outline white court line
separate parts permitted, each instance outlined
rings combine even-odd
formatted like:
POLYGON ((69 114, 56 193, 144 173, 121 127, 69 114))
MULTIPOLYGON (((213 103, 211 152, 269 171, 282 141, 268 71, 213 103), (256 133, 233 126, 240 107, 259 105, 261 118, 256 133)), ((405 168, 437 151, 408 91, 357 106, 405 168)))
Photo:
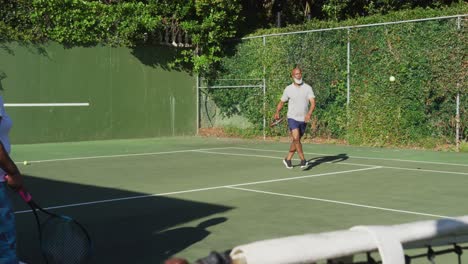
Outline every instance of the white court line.
MULTIPOLYGON (((220 147, 218 148, 194 149, 181 150, 175 151, 158 152, 142 153, 125 154, 109 155, 95 156, 81 157, 70 158, 54 159, 42 160, 30 161, 27 162, 31 163, 37 163, 52 162, 63 161, 84 160, 91 159, 112 158, 126 157, 141 156, 157 155, 166 154, 173 154, 178 153, 193 152, 197 152, 203 150, 208 150, 225 149, 230 147, 220 147)), ((14 163, 22 164, 22 162, 16 162, 14 163)))
MULTIPOLYGON (((377 160, 398 161, 406 162, 421 163, 434 164, 447 165, 460 166, 464 166, 468 167, 468 162, 467 164, 447 163, 441 162, 421 161, 410 160, 400 159, 380 158, 374 157, 352 156, 349 156, 347 157, 353 158, 377 160)), ((268 152, 280 152, 285 153, 285 151, 273 150, 259 149, 253 148, 233 147, 229 147, 232 149, 250 150, 268 152)), ((309 154, 327 156, 334 155, 332 154, 315 153, 311 152, 304 152, 304 154, 309 154)))
POLYGON ((233 187, 251 185, 259 184, 276 182, 294 180, 300 179, 317 177, 333 175, 348 173, 355 172, 370 170, 382 168, 379 166, 374 166, 376 167, 358 169, 352 170, 333 172, 325 173, 300 176, 285 178, 279 179, 267 180, 254 182, 237 184, 226 186, 224 187, 233 187))
MULTIPOLYGON (((197 150, 196 152, 211 154, 229 155, 233 156, 237 156, 256 157, 262 158, 279 159, 284 159, 283 157, 271 156, 260 155, 248 154, 229 153, 221 152, 215 152, 203 150, 197 150)), ((355 163, 339 162, 341 164, 351 165, 358 166, 375 167, 376 165, 359 164, 355 163)), ((326 163, 335 163, 330 161, 331 162, 323 162, 326 163)), ((310 164, 314 163, 312 162, 308 163, 310 164)), ((299 159, 295 159, 293 160, 297 160, 299 159)))
POLYGON ((91 104, 89 103, 5 103, 4 106, 7 107, 49 107, 56 106, 54 107, 69 106, 88 106, 91 104))
MULTIPOLYGON (((443 171, 433 170, 423 169, 403 168, 403 167, 381 166, 379 167, 383 168, 392 169, 403 170, 416 171, 425 172, 438 173, 447 174, 468 175, 468 173, 459 172, 443 171)), ((195 152, 197 152, 211 154, 230 155, 234 156, 238 156, 255 157, 266 158, 283 159, 282 157, 268 156, 262 155, 246 154, 230 153, 218 152, 214 152, 202 150, 199 150, 195 152)), ((357 163, 337 162, 323 162, 326 163, 343 164, 347 165, 364 166, 371 167, 376 166, 378 165, 372 164, 361 164, 357 163)), ((312 164, 313 162, 309 163, 312 164)))
MULTIPOLYGON (((260 181, 243 183, 230 185, 226 185, 211 187, 188 190, 171 192, 165 193, 134 196, 112 199, 108 199, 96 201, 56 206, 54 206, 43 208, 48 210, 62 208, 75 207, 80 206, 97 204, 128 200, 138 199, 145 198, 161 196, 167 196, 195 192, 212 190, 224 188, 242 186, 251 185, 274 182, 285 181, 307 178, 317 177, 331 175, 348 173, 381 168, 379 167, 374 167, 372 168, 368 168, 352 170, 335 172, 316 174, 294 177, 285 178, 260 181)), ((31 210, 16 211, 15 214, 29 213, 31 210)))
POLYGON ((433 170, 423 169, 405 168, 398 167, 384 166, 380 166, 383 168, 391 169, 404 170, 426 172, 436 173, 449 174, 464 175, 468 175, 468 173, 458 172, 443 171, 433 170))
POLYGON ((373 206, 361 204, 346 202, 319 198, 294 195, 279 193, 250 189, 228 186, 226 188, 244 191, 253 192, 272 195, 286 197, 302 199, 311 200, 330 203, 346 205, 350 206, 366 208, 379 210, 395 212, 409 214, 417 215, 434 217, 441 218, 452 218, 452 217, 440 215, 424 213, 404 210, 395 209, 382 207, 373 206))

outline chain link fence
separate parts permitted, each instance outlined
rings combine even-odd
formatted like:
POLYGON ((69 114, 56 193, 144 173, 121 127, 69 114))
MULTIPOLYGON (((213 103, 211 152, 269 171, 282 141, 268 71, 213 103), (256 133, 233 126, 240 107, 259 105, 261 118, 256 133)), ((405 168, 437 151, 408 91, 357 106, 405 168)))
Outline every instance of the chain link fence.
POLYGON ((222 68, 216 77, 198 81, 199 101, 199 128, 222 127, 238 128, 241 133, 265 137, 287 135, 287 130, 270 129, 266 124, 273 116, 284 88, 291 82, 290 75, 292 68, 298 66, 303 70, 304 80, 312 86, 316 95, 317 106, 309 133, 313 136, 341 139, 353 144, 381 146, 386 145, 404 145, 430 147, 446 143, 460 149, 460 141, 468 141, 467 56, 468 52, 466 23, 468 15, 453 16, 394 22, 265 35, 245 38, 235 43, 226 44, 230 52, 222 63, 222 68), (206 111, 206 105, 209 101, 216 113, 206 111), (215 89, 223 86, 233 86, 228 89, 215 89), (234 114, 244 120, 232 119, 234 114), (389 81, 392 75, 396 81, 389 81))

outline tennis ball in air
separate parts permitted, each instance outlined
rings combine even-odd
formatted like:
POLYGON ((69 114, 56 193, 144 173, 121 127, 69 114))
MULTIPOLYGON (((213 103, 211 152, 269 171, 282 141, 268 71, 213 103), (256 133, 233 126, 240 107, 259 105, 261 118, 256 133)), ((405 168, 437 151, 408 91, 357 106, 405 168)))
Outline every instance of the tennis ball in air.
POLYGON ((24 161, 23 163, 24 165, 28 165, 29 164, 28 161, 24 161))
POLYGON ((389 78, 390 82, 394 82, 396 80, 394 76, 390 76, 389 78))

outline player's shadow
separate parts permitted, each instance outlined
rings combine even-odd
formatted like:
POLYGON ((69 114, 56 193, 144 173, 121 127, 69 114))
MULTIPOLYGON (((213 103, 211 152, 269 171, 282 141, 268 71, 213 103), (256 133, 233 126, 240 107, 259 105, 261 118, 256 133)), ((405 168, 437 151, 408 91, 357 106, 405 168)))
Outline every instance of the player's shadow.
POLYGON ((323 163, 332 162, 330 163, 335 163, 344 161, 348 159, 350 157, 346 154, 342 154, 344 153, 332 156, 326 156, 316 157, 309 160, 308 161, 309 165, 305 168, 302 170, 309 170, 323 163))
POLYGON ((192 245, 202 240, 212 233, 208 230, 209 227, 214 226, 227 221, 227 218, 223 217, 216 217, 205 221, 201 222, 195 227, 184 227, 166 230, 158 233, 154 234, 153 240, 160 246, 154 249, 153 254, 157 259, 153 260, 159 263, 168 258, 187 248, 192 245))

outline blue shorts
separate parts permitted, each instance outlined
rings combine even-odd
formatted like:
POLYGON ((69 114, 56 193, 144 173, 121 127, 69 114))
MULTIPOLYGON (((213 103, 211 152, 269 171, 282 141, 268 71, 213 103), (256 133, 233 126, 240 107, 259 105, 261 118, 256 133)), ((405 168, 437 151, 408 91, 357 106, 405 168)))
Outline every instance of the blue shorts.
POLYGON ((0 181, 0 264, 18 264, 18 260, 16 254, 16 238, 15 219, 14 214, 10 200, 7 194, 7 188, 6 183, 0 181))
POLYGON ((299 129, 300 136, 302 137, 304 135, 307 125, 307 123, 299 121, 293 120, 295 119, 288 118, 288 126, 290 130, 291 131, 295 129, 299 129))

